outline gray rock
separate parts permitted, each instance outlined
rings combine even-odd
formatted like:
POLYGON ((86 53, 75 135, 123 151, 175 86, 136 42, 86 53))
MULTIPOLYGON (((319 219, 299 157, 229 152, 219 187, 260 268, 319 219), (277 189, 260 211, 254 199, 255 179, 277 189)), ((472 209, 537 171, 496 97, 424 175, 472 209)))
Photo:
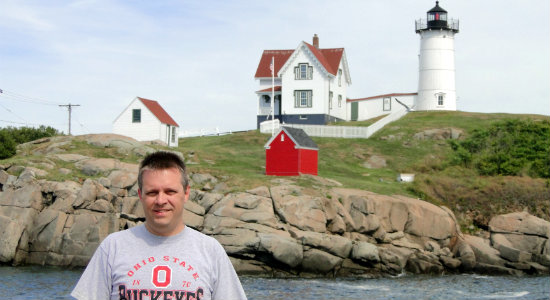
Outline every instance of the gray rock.
POLYGON ((541 237, 550 238, 550 222, 531 215, 526 212, 517 212, 515 213, 501 215, 494 217, 490 220, 489 225, 491 232, 500 233, 519 233, 531 235, 536 235, 541 237))
POLYGON ((126 189, 131 188, 135 183, 136 185, 137 177, 137 173, 129 172, 122 170, 114 170, 109 174, 108 178, 111 182, 111 187, 119 188, 122 189, 126 189))
POLYGON ((352 246, 352 241, 346 238, 336 235, 331 235, 323 233, 300 231, 301 230, 290 229, 291 234, 296 240, 301 241, 303 245, 313 247, 343 258, 347 258, 351 252, 352 246))
POLYGON ((42 197, 42 193, 40 185, 34 183, 30 183, 18 189, 9 188, 0 193, 0 205, 8 206, 12 206, 24 208, 33 208, 39 211, 43 208, 42 197))
POLYGON ((440 261, 446 268, 454 270, 459 268, 461 265, 461 261, 458 259, 446 256, 440 256, 439 259, 440 261))
POLYGON ((270 190, 274 198, 273 199, 274 207, 277 214, 283 221, 302 230, 318 232, 326 232, 326 225, 327 221, 323 209, 323 202, 321 198, 306 195, 302 196, 296 196, 284 194, 281 193, 282 189, 279 187, 275 187, 270 190))
POLYGON ((477 264, 481 263, 498 266, 504 266, 504 260, 500 256, 499 251, 489 246, 489 242, 479 237, 468 235, 464 235, 464 241, 469 244, 471 248, 475 254, 477 264))
POLYGON ((267 252, 272 255, 274 259, 289 266, 294 268, 301 264, 303 257, 303 249, 301 245, 297 243, 294 239, 290 238, 286 238, 282 236, 275 234, 258 234, 260 241, 258 250, 267 252))
POLYGON ((212 206, 223 198, 223 194, 211 193, 204 193, 204 194, 200 200, 198 200, 198 203, 206 210, 204 211, 209 211, 212 206))
POLYGON ((326 252, 315 249, 310 249, 303 252, 303 259, 301 265, 303 269, 308 272, 318 273, 325 274, 333 270, 342 263, 343 259, 340 257, 332 255, 326 252))
POLYGON ((249 190, 247 190, 247 193, 253 194, 259 196, 268 198, 271 197, 269 190, 266 186, 262 186, 249 190))
POLYGON ((97 187, 93 180, 89 178, 85 180, 72 205, 75 208, 82 208, 86 207, 92 203, 97 197, 97 187))
POLYGON ((358 242, 353 245, 353 249, 351 253, 351 258, 355 260, 363 261, 368 262, 376 262, 380 261, 380 259, 378 249, 376 246, 370 243, 364 242, 358 242))
POLYGON ((87 209, 98 212, 109 213, 111 213, 115 211, 115 210, 111 203, 103 199, 97 199, 97 200, 88 206, 87 209))
POLYGON ((454 248, 454 252, 455 256, 456 257, 460 260, 462 269, 466 271, 472 270, 475 267, 476 263, 476 256, 474 251, 471 246, 462 239, 460 239, 454 248))

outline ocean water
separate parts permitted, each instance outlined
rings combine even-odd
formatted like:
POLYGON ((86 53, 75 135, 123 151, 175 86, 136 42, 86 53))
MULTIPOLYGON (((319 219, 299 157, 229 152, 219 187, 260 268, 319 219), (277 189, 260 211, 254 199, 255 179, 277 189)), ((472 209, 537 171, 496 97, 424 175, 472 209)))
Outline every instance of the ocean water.
MULTIPOLYGON (((550 299, 550 276, 527 276, 523 277, 503 276, 486 276, 471 274, 441 276, 407 275, 391 278, 367 279, 277 279, 246 277, 241 277, 241 281, 249 300, 312 299, 367 299, 371 300, 380 299, 484 299, 523 299, 527 300, 542 299, 550 299)), ((82 269, 71 270, 58 268, 34 266, 18 267, 0 266, 0 297, 4 299, 73 299, 68 295, 80 276, 82 269)))

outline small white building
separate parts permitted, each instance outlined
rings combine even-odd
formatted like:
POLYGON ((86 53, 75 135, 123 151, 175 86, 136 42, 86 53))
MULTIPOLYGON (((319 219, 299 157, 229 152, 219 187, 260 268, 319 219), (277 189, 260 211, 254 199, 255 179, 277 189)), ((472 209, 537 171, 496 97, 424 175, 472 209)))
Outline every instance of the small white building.
POLYGON ((128 136, 140 141, 159 141, 171 147, 178 147, 178 134, 179 126, 174 120, 160 105, 157 101, 136 97, 113 122, 113 133, 128 136))
POLYGON ((392 94, 387 94, 355 99, 347 99, 347 105, 349 121, 362 121, 388 114, 405 109, 409 111, 414 109, 415 100, 417 93, 390 93, 392 94))

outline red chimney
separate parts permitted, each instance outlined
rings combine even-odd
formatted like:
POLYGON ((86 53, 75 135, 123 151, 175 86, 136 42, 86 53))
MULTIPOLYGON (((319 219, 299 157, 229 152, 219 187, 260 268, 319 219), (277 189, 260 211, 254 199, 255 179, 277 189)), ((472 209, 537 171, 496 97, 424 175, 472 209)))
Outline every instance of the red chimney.
POLYGON ((319 39, 317 35, 318 34, 314 34, 313 39, 313 46, 317 48, 318 50, 319 48, 319 39))

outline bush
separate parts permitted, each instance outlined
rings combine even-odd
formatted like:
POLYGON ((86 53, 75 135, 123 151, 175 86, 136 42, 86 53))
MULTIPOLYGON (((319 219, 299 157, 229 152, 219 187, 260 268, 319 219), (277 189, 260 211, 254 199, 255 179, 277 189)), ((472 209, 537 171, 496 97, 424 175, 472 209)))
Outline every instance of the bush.
POLYGON ((0 128, 0 159, 10 158, 16 154, 16 145, 39 139, 45 137, 49 137, 58 135, 62 135, 59 131, 52 127, 47 127, 43 125, 37 128, 27 127, 22 127, 18 128, 12 127, 0 128))
POLYGON ((0 131, 0 159, 3 159, 11 157, 16 154, 16 143, 14 140, 7 131, 1 130, 0 131))
POLYGON ((514 119, 496 123, 487 128, 474 130, 470 136, 463 141, 452 141, 451 146, 454 151, 453 163, 475 168, 482 175, 508 175, 512 176, 527 175, 534 177, 550 178, 550 121, 543 121, 521 120, 514 119))

